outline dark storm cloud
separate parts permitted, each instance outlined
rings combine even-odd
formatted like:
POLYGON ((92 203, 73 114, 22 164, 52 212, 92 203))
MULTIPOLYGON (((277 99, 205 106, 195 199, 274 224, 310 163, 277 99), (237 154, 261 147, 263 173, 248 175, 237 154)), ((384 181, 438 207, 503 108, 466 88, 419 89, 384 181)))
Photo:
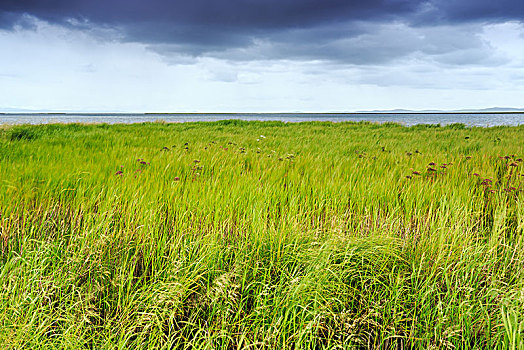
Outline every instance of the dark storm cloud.
POLYGON ((130 25, 134 23, 148 24, 153 26, 157 23, 164 24, 213 28, 253 30, 284 28, 315 25, 317 23, 386 17, 411 12, 417 7, 416 2, 405 0, 374 0, 358 1, 336 0, 230 0, 220 1, 202 0, 180 1, 159 0, 155 1, 119 0, 105 0, 83 1, 73 0, 29 1, 7 0, 0 4, 1 12, 26 13, 51 21, 59 21, 71 18, 86 18, 94 22, 121 25, 130 25))
MULTIPOLYGON (((151 45, 176 47, 190 55, 199 55, 209 52, 250 46, 255 38, 268 38, 277 33, 296 28, 313 28, 327 24, 334 25, 354 20, 386 20, 400 17, 414 11, 418 5, 410 0, 373 0, 359 1, 337 0, 226 0, 222 1, 200 0, 181 1, 159 0, 155 1, 135 0, 96 0, 90 1, 68 0, 32 1, 9 0, 0 2, 0 27, 7 28, 22 24, 17 16, 29 15, 53 23, 65 25, 88 23, 95 26, 99 25, 117 27, 123 34, 123 40, 141 42, 151 45)), ((335 38, 341 34, 331 30, 324 39, 335 38)))
POLYGON ((189 0, 182 1, 162 0, 149 1, 143 0, 5 0, 0 2, 1 21, 4 25, 12 23, 15 15, 29 14, 51 22, 64 22, 71 18, 86 19, 95 23, 120 26, 129 26, 138 24, 144 27, 150 26, 153 34, 161 34, 152 30, 159 24, 159 30, 167 26, 200 28, 200 30, 240 30, 251 34, 261 30, 271 30, 313 26, 321 24, 352 21, 350 20, 414 19, 421 14, 431 15, 433 21, 510 20, 519 20, 524 18, 524 1, 520 0, 350 0, 189 0))
POLYGON ((30 16, 52 23, 83 29, 100 26, 117 29, 121 33, 120 40, 144 43, 157 52, 164 55, 180 54, 192 56, 208 55, 233 60, 268 59, 317 59, 356 64, 380 64, 407 55, 419 53, 450 62, 480 62, 490 56, 489 47, 478 39, 476 32, 469 27, 465 33, 457 36, 442 28, 443 34, 428 29, 446 25, 458 26, 477 21, 521 20, 524 16, 524 0, 428 0, 424 1, 404 0, 216 0, 157 1, 135 0, 47 0, 8 0, 0 2, 0 28, 27 27, 31 24, 30 16), (386 27, 388 23, 401 23, 401 26, 386 27), (441 40, 445 33, 447 41, 441 40))
POLYGON ((520 0, 431 0, 426 3, 426 9, 432 9, 428 12, 434 16, 434 20, 439 21, 459 22, 470 21, 497 21, 524 20, 524 1, 520 0))

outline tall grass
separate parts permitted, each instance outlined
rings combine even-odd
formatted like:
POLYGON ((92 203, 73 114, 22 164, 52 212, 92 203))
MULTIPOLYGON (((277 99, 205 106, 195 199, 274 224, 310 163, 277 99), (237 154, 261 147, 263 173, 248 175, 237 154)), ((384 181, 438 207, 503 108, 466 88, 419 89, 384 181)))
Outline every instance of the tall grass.
POLYGON ((344 349, 348 348, 415 349, 524 349, 524 170, 524 127, 467 128, 462 125, 405 127, 394 124, 348 123, 298 123, 225 121, 212 123, 109 125, 52 125, 3 127, 0 131, 0 339, 1 348, 24 349, 243 349, 344 349))

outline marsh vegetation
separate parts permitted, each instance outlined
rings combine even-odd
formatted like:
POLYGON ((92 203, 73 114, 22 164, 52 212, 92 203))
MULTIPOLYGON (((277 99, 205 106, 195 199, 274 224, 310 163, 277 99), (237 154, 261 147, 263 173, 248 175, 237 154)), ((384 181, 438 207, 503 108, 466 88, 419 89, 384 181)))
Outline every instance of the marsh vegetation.
POLYGON ((395 124, 347 123, 300 123, 223 121, 212 123, 105 125, 65 124, 3 127, 0 131, 0 338, 1 348, 49 349, 53 348, 88 349, 322 349, 365 348, 469 349, 522 348, 524 327, 524 127, 467 128, 462 125, 405 127, 395 124))

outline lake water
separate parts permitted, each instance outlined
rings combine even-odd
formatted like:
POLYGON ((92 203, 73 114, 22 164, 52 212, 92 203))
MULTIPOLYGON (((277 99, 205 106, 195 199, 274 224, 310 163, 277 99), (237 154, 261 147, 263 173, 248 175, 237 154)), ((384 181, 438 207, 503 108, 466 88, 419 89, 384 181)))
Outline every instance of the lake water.
POLYGON ((112 113, 92 114, 24 114, 18 113, 16 114, 0 114, 0 124, 33 124, 56 123, 136 123, 160 121, 173 122, 214 121, 232 119, 267 121, 299 122, 312 121, 327 121, 336 122, 351 121, 355 122, 362 121, 367 121, 379 123, 392 122, 398 123, 408 126, 419 124, 438 124, 445 125, 453 123, 460 123, 470 126, 478 126, 485 127, 503 125, 524 125, 524 113, 387 113, 316 113, 312 114, 304 113, 256 113, 234 114, 208 114, 202 113, 180 114, 116 114, 112 113))

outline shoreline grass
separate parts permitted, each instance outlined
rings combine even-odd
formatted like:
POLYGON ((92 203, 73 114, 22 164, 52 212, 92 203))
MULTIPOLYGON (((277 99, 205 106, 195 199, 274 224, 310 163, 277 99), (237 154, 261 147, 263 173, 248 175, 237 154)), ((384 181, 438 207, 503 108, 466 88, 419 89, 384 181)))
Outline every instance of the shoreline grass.
POLYGON ((9 126, 0 129, 0 339, 3 348, 63 349, 238 349, 242 348, 313 349, 431 349, 519 349, 524 347, 524 194, 524 126, 512 127, 470 128, 460 124, 403 126, 395 124, 309 122, 301 123, 230 121, 217 122, 118 124, 62 124, 9 126))

